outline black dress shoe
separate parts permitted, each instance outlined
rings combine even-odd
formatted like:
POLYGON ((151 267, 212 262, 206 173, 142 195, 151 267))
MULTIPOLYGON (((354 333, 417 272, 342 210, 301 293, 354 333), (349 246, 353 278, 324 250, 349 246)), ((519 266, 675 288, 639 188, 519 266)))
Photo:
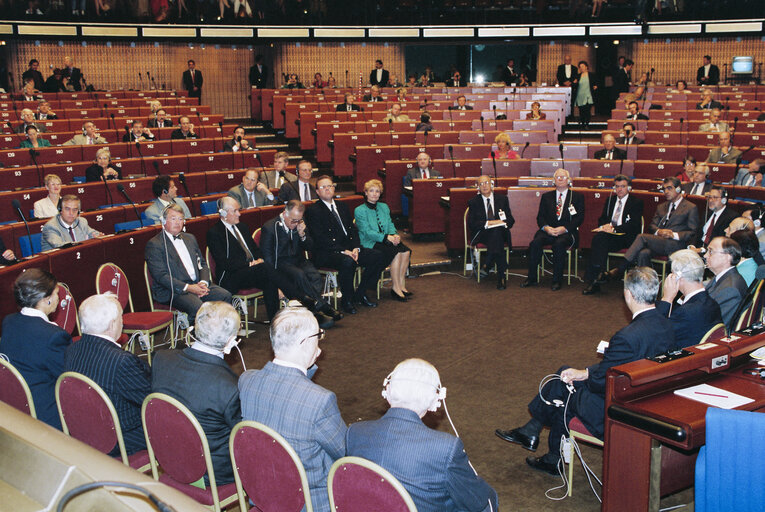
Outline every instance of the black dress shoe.
POLYGON ((328 303, 324 302, 319 308, 319 312, 331 318, 335 321, 337 321, 343 318, 343 314, 331 307, 328 303))
POLYGON ((557 463, 554 464, 550 462, 545 461, 543 457, 527 457, 526 460, 527 464, 532 468, 538 471, 546 473, 555 476, 560 476, 557 463))
POLYGON ((377 303, 374 302, 369 299, 366 295, 362 295, 359 299, 358 302, 366 307, 373 308, 377 307, 377 303))
POLYGON ((538 282, 536 280, 532 280, 528 278, 520 285, 521 288, 525 288, 533 286, 538 286, 538 282))
POLYGON ((504 278, 500 278, 497 282, 497 288, 498 290, 502 290, 506 289, 506 281, 504 278))
POLYGON ((598 276, 598 281, 606 282, 618 280, 621 276, 621 272, 618 267, 605 272, 601 273, 599 277, 598 276))
POLYGON ((355 307, 352 302, 348 301, 342 303, 342 308, 344 312, 352 315, 357 313, 357 311, 355 307))
POLYGON ((600 285, 597 283, 590 283, 583 289, 582 294, 585 295, 592 295, 600 292, 600 285))
POLYGON ((398 295, 394 290, 390 290, 390 294, 393 299, 402 302, 407 302, 408 300, 406 296, 402 295, 398 295))
POLYGON ((402 291, 402 292, 405 297, 409 297, 413 295, 413 292, 406 291, 402 291))
POLYGON ((551 286, 551 290, 553 291, 557 291, 561 289, 561 284, 558 282, 554 282, 551 286))
POLYGON ((320 313, 315 313, 314 315, 321 329, 329 329, 333 327, 335 323, 333 319, 326 316, 320 313))
POLYGON ((539 444, 539 436, 529 436, 519 431, 521 430, 517 428, 509 431, 499 429, 495 430, 495 434, 502 439, 512 443, 521 445, 524 448, 532 452, 536 451, 539 444))

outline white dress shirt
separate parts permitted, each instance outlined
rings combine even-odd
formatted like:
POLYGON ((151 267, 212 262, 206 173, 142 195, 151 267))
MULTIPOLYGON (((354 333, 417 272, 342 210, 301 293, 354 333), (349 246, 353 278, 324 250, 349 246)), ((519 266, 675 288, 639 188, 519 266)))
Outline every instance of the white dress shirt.
POLYGON ((180 238, 176 239, 173 235, 165 231, 166 236, 169 238, 170 242, 175 248, 191 280, 196 282, 197 276, 196 268, 187 247, 186 246, 184 241, 180 238))

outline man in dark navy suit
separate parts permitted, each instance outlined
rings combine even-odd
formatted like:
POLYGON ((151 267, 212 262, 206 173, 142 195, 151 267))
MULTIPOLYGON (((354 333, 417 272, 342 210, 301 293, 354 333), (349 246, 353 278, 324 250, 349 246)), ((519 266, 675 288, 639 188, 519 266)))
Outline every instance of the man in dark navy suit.
MULTIPOLYGON (((152 379, 152 392, 164 393, 177 399, 188 408, 199 422, 208 441, 213 469, 217 485, 232 483, 234 478, 229 451, 229 438, 232 428, 242 419, 239 392, 237 383, 238 377, 223 359, 239 343, 236 337, 239 329, 239 314, 230 304, 222 302, 206 302, 200 309, 197 315, 194 329, 195 343, 183 350, 163 350, 158 352, 153 364, 152 379)), ((205 483, 209 485, 209 475, 205 475, 205 483)))
MULTIPOLYGON (((115 295, 107 294, 89 296, 79 307, 80 324, 83 334, 82 338, 67 349, 64 370, 83 374, 97 383, 109 397, 117 413, 128 455, 147 448, 142 426, 141 409, 144 399, 151 391, 151 378, 149 366, 135 355, 123 349, 117 342, 122 332, 122 308, 115 295)), ((115 446, 110 455, 119 455, 119 447, 115 446)))
POLYGON ((602 213, 598 221, 597 233, 592 238, 590 258, 585 274, 585 287, 582 293, 587 296, 601 291, 596 279, 605 267, 609 252, 613 252, 629 247, 640 232, 642 227, 643 201, 630 193, 631 189, 629 177, 619 174, 614 179, 613 193, 604 205, 602 213))
POLYGON ((359 303, 372 309, 378 305, 366 296, 367 290, 375 287, 384 265, 382 254, 376 250, 361 247, 357 229, 353 221, 353 217, 345 204, 334 200, 335 185, 329 176, 320 176, 316 184, 319 199, 306 210, 308 231, 314 242, 313 260, 318 267, 327 266, 338 270, 339 284, 342 294, 342 307, 345 313, 356 314, 354 303, 359 303), (356 291, 353 286, 353 276, 358 266, 363 266, 362 279, 356 291))
POLYGON ((671 322, 654 307, 659 287, 659 277, 653 269, 646 267, 637 267, 627 273, 624 280, 624 299, 633 316, 631 322, 612 337, 601 362, 584 369, 576 369, 564 366, 556 372, 561 378, 549 380, 528 405, 532 418, 525 426, 510 430, 497 430, 496 435, 505 440, 520 445, 530 451, 536 451, 543 426, 549 426, 548 453, 541 457, 528 457, 526 461, 532 468, 557 476, 559 472, 561 438, 566 432, 568 423, 575 417, 579 419, 591 434, 601 439, 604 434, 606 372, 612 367, 652 356, 670 349, 675 343, 671 322))
POLYGON ((720 306, 706 291, 702 282, 705 269, 704 261, 696 252, 690 249, 682 249, 670 255, 672 273, 666 277, 662 289, 663 294, 661 301, 657 302, 657 310, 669 319, 674 330, 675 344, 674 348, 683 348, 697 344, 706 333, 713 327, 722 322, 720 306), (675 301, 678 293, 682 294, 682 298, 675 301))
POLYGON ((505 253, 505 244, 512 249, 511 235, 510 230, 514 224, 514 219, 511 212, 507 195, 493 192, 493 183, 491 177, 487 175, 482 175, 477 179, 479 194, 469 200, 467 224, 471 234, 471 246, 480 243, 486 245, 487 255, 485 267, 488 271, 496 263, 498 276, 497 289, 506 289, 506 277, 507 263, 505 253))
POLYGON ((578 230, 584 219, 584 210, 585 206, 583 194, 570 190, 571 183, 569 173, 564 169, 558 169, 554 174, 554 181, 555 189, 542 195, 540 202, 537 218, 538 230, 529 246, 528 277, 520 287, 537 286, 537 268, 541 260, 544 246, 551 245, 553 253, 553 282, 551 288, 554 292, 561 288, 566 251, 574 249, 578 244, 579 237, 578 230))
POLYGON ((346 434, 347 454, 364 458, 382 466, 396 477, 406 489, 420 512, 498 511, 497 494, 472 468, 461 440, 455 436, 429 428, 421 421, 428 411, 436 411, 446 397, 446 388, 441 386, 438 371, 429 363, 421 359, 408 359, 399 363, 383 383, 383 395, 391 407, 379 420, 358 422, 350 425, 346 434))

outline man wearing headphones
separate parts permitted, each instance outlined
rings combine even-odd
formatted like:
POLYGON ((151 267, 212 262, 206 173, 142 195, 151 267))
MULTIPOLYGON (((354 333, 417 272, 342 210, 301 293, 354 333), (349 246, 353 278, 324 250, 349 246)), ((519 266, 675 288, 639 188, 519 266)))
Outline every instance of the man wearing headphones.
POLYGON ((155 140, 155 137, 148 127, 144 127, 142 121, 138 120, 134 120, 132 123, 131 128, 123 137, 122 142, 150 142, 155 140))
POLYGON ((653 356, 672 348, 675 343, 671 322, 653 306, 659 289, 659 277, 652 268, 640 267, 629 271, 625 277, 623 294, 625 302, 632 313, 632 321, 612 337, 600 362, 584 369, 578 369, 562 366, 547 382, 529 404, 532 419, 522 427, 509 430, 495 430, 496 435, 509 442, 517 444, 534 453, 539 445, 540 432, 544 426, 549 426, 548 453, 541 457, 526 457, 527 464, 537 470, 556 476, 562 471, 560 450, 561 438, 567 434, 569 422, 575 417, 579 419, 591 434, 602 440, 604 431, 606 373, 612 367, 653 356))
POLYGON ((491 177, 487 175, 481 175, 477 181, 479 194, 468 201, 468 209, 467 224, 471 234, 471 246, 480 243, 487 246, 487 256, 485 266, 487 272, 495 263, 497 267, 497 289, 505 289, 507 264, 505 253, 505 245, 512 249, 511 235, 510 230, 514 224, 514 219, 511 212, 507 195, 493 192, 493 182, 491 177))
POLYGON ((77 196, 73 195, 66 195, 61 198, 61 207, 59 214, 49 220, 42 228, 42 233, 41 250, 45 251, 60 247, 66 244, 78 242, 102 236, 102 233, 90 227, 86 219, 79 216, 80 212, 81 202, 77 196))
MULTIPOLYGON (((283 151, 279 151, 274 156, 273 170, 261 170, 259 174, 259 181, 264 184, 269 189, 280 189, 287 182, 292 182, 297 181, 297 177, 292 172, 288 172, 287 168, 289 164, 289 154, 283 151)), ((287 202, 280 197, 278 202, 287 202)))
POLYGON ((630 265, 649 266, 652 257, 659 255, 667 256, 672 253, 683 248, 697 240, 699 235, 699 214, 696 205, 684 199, 679 179, 675 177, 666 177, 663 181, 663 192, 667 201, 658 206, 652 221, 643 234, 638 235, 628 249, 624 260, 619 266, 599 276, 599 281, 617 280, 626 270, 630 265))
POLYGON ((408 359, 399 363, 384 381, 382 395, 391 407, 379 420, 358 422, 349 426, 346 436, 347 454, 364 458, 378 464, 393 474, 406 489, 420 512, 498 511, 498 499, 495 490, 473 471, 460 438, 427 427, 421 420, 428 411, 436 411, 446 396, 446 388, 441 386, 438 370, 423 359, 408 359))
POLYGON ((251 169, 247 169, 242 178, 242 183, 228 190, 227 195, 235 200, 244 208, 249 208, 266 206, 274 204, 275 198, 267 186, 259 181, 259 174, 257 170, 251 169))
POLYGON ((675 344, 673 348, 680 349, 697 344, 706 333, 713 327, 722 322, 720 306, 706 291, 702 282, 706 265, 703 260, 695 251, 688 249, 682 249, 670 255, 671 267, 671 273, 665 278, 662 288, 662 299, 656 303, 657 310, 669 319, 674 330, 675 344), (678 293, 682 293, 682 298, 675 303, 678 293))
MULTIPOLYGON (((318 199, 316 188, 310 181, 313 171, 311 162, 307 160, 301 160, 297 166, 297 179, 290 179, 291 173, 284 173, 286 178, 281 185, 278 194, 278 202, 284 203, 291 200, 310 201, 318 199)), ((275 159, 275 168, 281 173, 286 166, 286 154, 278 163, 275 159)))
POLYGON ((727 206, 727 202, 728 194, 726 189, 719 185, 713 185, 707 195, 707 214, 701 230, 700 245, 706 248, 714 237, 725 236, 726 230, 730 223, 739 216, 738 212, 727 206))
POLYGON ((238 380, 243 419, 260 422, 275 430, 288 440, 297 453, 304 467, 310 491, 314 512, 331 512, 326 484, 329 470, 334 461, 346 455, 346 425, 341 416, 334 393, 316 384, 311 380, 317 369, 315 362, 320 354, 319 342, 324 338, 324 331, 320 329, 315 318, 307 309, 287 307, 279 311, 270 324, 270 336, 274 358, 260 370, 246 370, 238 380))
POLYGON ((642 200, 630 194, 631 190, 630 180, 627 176, 619 174, 615 177, 612 195, 605 204, 591 243, 590 257, 584 277, 585 287, 582 293, 586 295, 594 294, 600 291, 600 285, 595 281, 606 265, 608 253, 618 251, 630 246, 642 229, 643 204, 642 200))
POLYGON ((738 171, 736 176, 732 182, 733 185, 748 186, 763 186, 762 179, 764 173, 765 175, 765 159, 759 158, 749 163, 747 167, 743 167, 738 171))
POLYGON ((104 144, 108 144, 107 140, 99 135, 98 129, 94 123, 89 121, 85 121, 82 126, 82 132, 73 136, 72 138, 64 142, 62 145, 81 145, 104 144))
POLYGON ((147 220, 154 224, 161 224, 160 220, 162 213, 169 205, 174 204, 178 205, 183 211, 185 220, 193 217, 183 199, 177 197, 177 188, 173 179, 166 175, 156 177, 152 183, 152 191, 156 198, 145 211, 144 215, 147 220))
POLYGON ((171 118, 169 117, 164 109, 157 110, 154 118, 149 119, 147 126, 151 128, 158 128, 171 127, 173 126, 171 118))
POLYGON ((576 248, 578 241, 578 229, 584 219, 584 210, 585 206, 583 194, 570 190, 571 182, 569 172, 564 169, 557 169, 553 175, 555 189, 541 196, 537 218, 538 230, 529 246, 528 278, 521 284, 522 288, 538 285, 537 276, 537 269, 541 260, 544 246, 551 245, 553 253, 553 282, 551 288, 554 292, 561 289, 566 251, 576 248))
POLYGON ((709 154, 706 160, 707 163, 718 163, 731 164, 736 163, 737 159, 742 156, 742 152, 731 144, 731 132, 721 132, 718 134, 719 146, 710 150, 709 154))
POLYGON ((145 260, 154 283, 150 291, 157 302, 168 305, 188 314, 190 323, 194 321, 196 314, 203 302, 216 301, 231 302, 232 296, 228 291, 212 283, 209 269, 204 254, 200 249, 194 235, 182 231, 185 221, 183 209, 177 204, 172 204, 162 211, 161 220, 163 229, 148 242, 145 249, 145 260))
POLYGON ((425 152, 422 152, 417 155, 417 168, 412 168, 408 170, 404 180, 404 186, 411 187, 414 179, 442 178, 441 173, 435 169, 432 168, 432 161, 429 155, 425 152))

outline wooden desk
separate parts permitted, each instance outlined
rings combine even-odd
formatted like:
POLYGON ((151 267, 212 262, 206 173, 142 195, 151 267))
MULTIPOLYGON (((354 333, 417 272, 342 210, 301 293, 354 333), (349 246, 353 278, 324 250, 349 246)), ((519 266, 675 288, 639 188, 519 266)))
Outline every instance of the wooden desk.
POLYGON ((765 383, 762 379, 744 374, 742 369, 752 365, 748 353, 765 344, 765 333, 728 343, 716 340, 706 349, 695 346, 687 348, 693 355, 662 364, 647 360, 640 360, 613 368, 608 373, 606 387, 605 439, 603 465, 603 495, 602 510, 639 511, 658 511, 660 497, 693 485, 695 459, 699 449, 705 442, 705 415, 708 405, 675 395, 674 390, 705 383, 755 399, 738 409, 758 411, 765 409, 765 383))

